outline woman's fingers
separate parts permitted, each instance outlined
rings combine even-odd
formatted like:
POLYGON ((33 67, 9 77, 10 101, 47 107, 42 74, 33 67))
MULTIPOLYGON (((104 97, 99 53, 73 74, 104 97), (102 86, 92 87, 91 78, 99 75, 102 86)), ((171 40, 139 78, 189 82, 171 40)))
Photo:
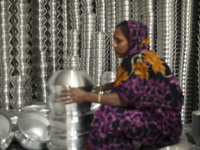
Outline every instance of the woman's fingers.
POLYGON ((70 86, 70 89, 64 90, 62 90, 60 96, 59 95, 60 101, 65 102, 67 102, 67 104, 75 102, 79 102, 83 101, 83 99, 85 92, 81 89, 75 88, 71 88, 70 86))
POLYGON ((58 101, 65 102, 63 103, 67 104, 73 103, 71 92, 71 89, 69 90, 62 90, 60 96, 60 100, 58 101))

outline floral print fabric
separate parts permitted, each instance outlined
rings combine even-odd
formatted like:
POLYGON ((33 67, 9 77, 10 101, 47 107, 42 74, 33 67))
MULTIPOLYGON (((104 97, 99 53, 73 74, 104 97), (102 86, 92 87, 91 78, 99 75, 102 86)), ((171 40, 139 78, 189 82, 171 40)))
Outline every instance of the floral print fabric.
POLYGON ((178 142, 182 131, 181 118, 180 112, 183 104, 183 95, 177 80, 166 63, 153 51, 149 51, 149 45, 148 30, 146 26, 138 22, 128 20, 129 32, 129 47, 127 53, 120 66, 117 73, 113 91, 111 92, 117 92, 121 99, 127 103, 129 107, 116 107, 104 105, 101 106, 96 113, 94 119, 87 143, 87 149, 92 150, 134 150, 132 143, 133 140, 145 145, 153 147, 159 147, 172 144, 178 142))

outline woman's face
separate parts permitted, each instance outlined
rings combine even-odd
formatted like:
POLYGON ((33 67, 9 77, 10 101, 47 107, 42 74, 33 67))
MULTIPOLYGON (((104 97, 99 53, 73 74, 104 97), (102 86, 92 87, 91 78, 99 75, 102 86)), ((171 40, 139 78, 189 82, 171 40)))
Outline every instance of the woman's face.
POLYGON ((120 27, 118 27, 117 29, 116 27, 113 37, 114 40, 112 45, 114 48, 116 57, 119 58, 123 58, 125 55, 128 49, 128 40, 122 32, 120 27))

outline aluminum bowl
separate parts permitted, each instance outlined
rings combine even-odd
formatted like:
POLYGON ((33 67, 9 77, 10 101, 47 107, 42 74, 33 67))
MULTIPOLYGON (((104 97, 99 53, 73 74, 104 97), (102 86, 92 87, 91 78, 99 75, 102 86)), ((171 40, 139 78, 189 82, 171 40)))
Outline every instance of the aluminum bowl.
POLYGON ((9 114, 5 112, 0 111, 0 124, 1 122, 0 129, 0 149, 4 150, 5 149, 9 146, 12 141, 14 137, 14 133, 12 131, 12 124, 9 114))
POLYGON ((19 115, 17 124, 18 128, 19 129, 15 132, 15 136, 18 142, 25 148, 31 150, 43 149, 46 148, 46 143, 49 142, 50 138, 49 136, 48 127, 50 126, 50 122, 49 121, 45 116, 41 115, 41 113, 37 112, 24 112, 19 115))

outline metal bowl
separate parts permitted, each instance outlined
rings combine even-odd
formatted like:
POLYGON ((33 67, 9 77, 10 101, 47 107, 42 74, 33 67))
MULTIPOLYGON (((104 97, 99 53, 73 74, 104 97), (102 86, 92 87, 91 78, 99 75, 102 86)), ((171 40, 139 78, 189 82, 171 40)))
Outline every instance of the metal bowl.
POLYGON ((50 122, 49 121, 45 116, 38 112, 24 112, 19 115, 17 124, 18 128, 18 131, 15 132, 15 136, 18 142, 25 148, 34 150, 38 149, 42 149, 46 148, 46 143, 49 142, 50 138, 49 136, 48 127, 50 126, 50 122))
POLYGON ((11 120, 9 116, 10 115, 5 112, 0 111, 0 124, 1 122, 0 129, 0 149, 5 149, 9 146, 13 139, 14 135, 14 133, 12 131, 12 124, 11 120))

